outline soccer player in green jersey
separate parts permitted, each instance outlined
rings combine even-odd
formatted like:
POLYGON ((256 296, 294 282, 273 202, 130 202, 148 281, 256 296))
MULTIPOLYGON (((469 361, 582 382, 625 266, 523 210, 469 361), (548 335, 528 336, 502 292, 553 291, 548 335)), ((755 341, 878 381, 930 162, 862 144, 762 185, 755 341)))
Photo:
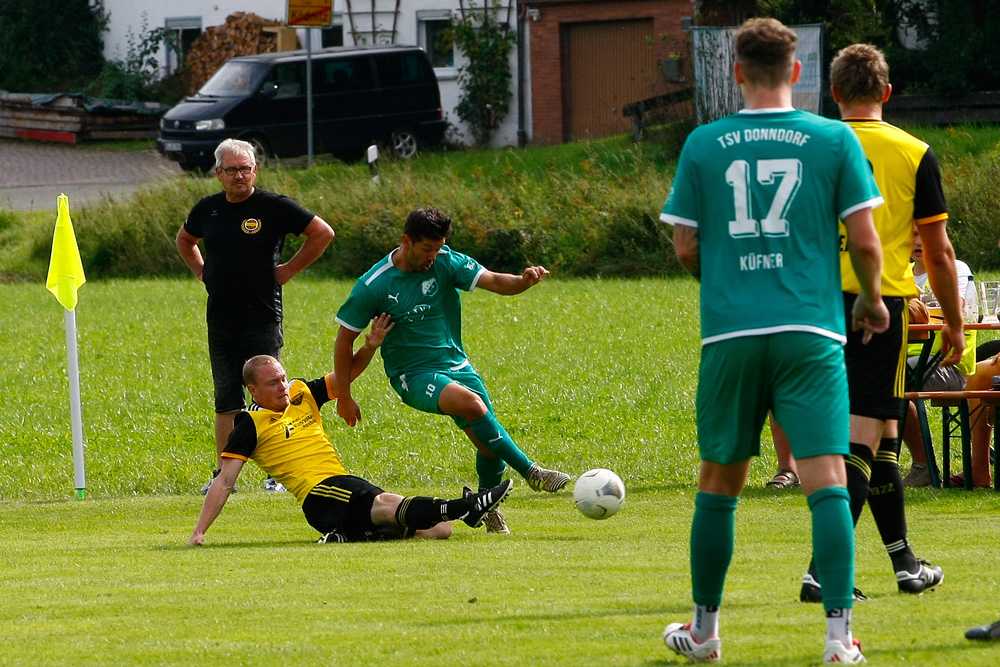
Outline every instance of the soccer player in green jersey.
MULTIPOLYGON (((461 309, 460 290, 469 291, 479 288, 502 295, 517 295, 539 283, 549 272, 542 266, 530 266, 519 275, 491 272, 473 259, 444 245, 451 232, 451 219, 435 207, 416 209, 407 216, 401 245, 377 263, 357 281, 348 300, 340 307, 336 319, 340 326, 335 345, 335 369, 339 379, 337 413, 352 427, 361 416, 360 408, 351 395, 349 373, 354 340, 373 318, 389 313, 394 324, 382 348, 383 365, 392 387, 406 404, 424 412, 447 415, 464 431, 477 449, 476 468, 481 490, 499 485, 507 464, 517 471, 534 491, 558 492, 569 480, 569 475, 537 466, 518 446, 495 417, 491 399, 464 350, 461 334, 461 309)), ((485 519, 488 532, 510 533, 503 516, 496 510, 485 519)))
POLYGON ((846 223, 848 245, 861 288, 852 316, 852 327, 871 333, 887 328, 887 312, 880 299, 881 251, 870 211, 882 201, 856 136, 844 124, 791 108, 791 89, 802 69, 795 59, 796 34, 773 18, 747 21, 735 36, 735 76, 748 103, 745 110, 696 129, 686 140, 661 220, 674 226, 674 241, 679 260, 701 283, 702 352, 697 397, 697 425, 701 462, 691 536, 692 589, 695 606, 693 622, 668 624, 663 635, 668 648, 695 661, 716 662, 721 656, 718 621, 724 583, 733 552, 735 509, 753 457, 759 455, 759 434, 770 409, 788 434, 811 513, 814 553, 824 582, 827 625, 824 664, 864 662, 864 657, 850 627, 853 584, 853 534, 844 459, 848 452, 847 382, 844 365, 845 315, 841 305, 838 218, 846 223))

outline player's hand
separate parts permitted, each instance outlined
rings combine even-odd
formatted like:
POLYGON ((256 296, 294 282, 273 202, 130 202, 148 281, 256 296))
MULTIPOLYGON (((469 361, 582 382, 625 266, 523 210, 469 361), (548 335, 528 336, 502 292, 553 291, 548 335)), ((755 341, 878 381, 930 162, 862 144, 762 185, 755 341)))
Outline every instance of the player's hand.
POLYGON ((875 333, 884 333, 889 327, 889 314, 884 302, 880 299, 873 302, 865 293, 859 294, 855 301, 852 313, 852 331, 865 330, 861 342, 866 345, 875 333))
POLYGON ((338 414, 345 422, 349 426, 353 427, 361 418, 361 413, 360 408, 356 401, 351 396, 342 397, 337 400, 337 410, 338 414))
POLYGON ((948 355, 943 358, 939 365, 943 367, 957 364, 961 358, 965 348, 964 327, 960 324, 958 327, 946 322, 938 335, 941 337, 941 355, 948 355))
POLYGON ((524 270, 521 277, 523 284, 527 287, 533 286, 541 281, 545 276, 549 275, 549 271, 541 266, 531 266, 524 270))
POLYGON ((386 334, 395 326, 395 322, 390 322, 391 316, 387 313, 382 313, 372 321, 370 332, 364 334, 366 341, 366 345, 373 348, 378 348, 384 341, 386 334))
POLYGON ((205 537, 204 533, 199 533, 195 532, 197 533, 193 533, 187 544, 190 546, 199 546, 203 544, 205 537))

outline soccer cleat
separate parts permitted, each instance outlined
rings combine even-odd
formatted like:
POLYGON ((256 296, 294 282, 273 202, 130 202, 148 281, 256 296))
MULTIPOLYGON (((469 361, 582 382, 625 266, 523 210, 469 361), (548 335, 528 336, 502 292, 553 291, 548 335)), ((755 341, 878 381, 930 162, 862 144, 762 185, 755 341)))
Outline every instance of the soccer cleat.
MULTIPOLYGON (((808 571, 803 577, 800 593, 800 601, 805 602, 819 603, 822 602, 822 594, 821 585, 808 571)), ((868 598, 857 588, 853 588, 853 601, 866 601, 868 598)))
POLYGON ((554 493, 563 488, 570 481, 570 476, 562 472, 541 468, 536 464, 532 464, 528 471, 526 478, 527 483, 530 488, 535 491, 545 491, 554 493))
POLYGON ((487 533, 504 534, 508 536, 511 532, 505 521, 504 516, 498 508, 496 508, 487 513, 484 521, 486 526, 487 533))
POLYGON ((896 572, 898 589, 901 593, 919 594, 935 588, 943 582, 944 575, 941 566, 932 566, 927 561, 919 560, 917 572, 911 573, 905 570, 896 572))
POLYGON ((477 493, 464 496, 472 503, 472 509, 461 519, 472 528, 477 528, 483 524, 488 514, 499 506, 509 493, 513 483, 509 478, 497 486, 490 489, 482 490, 477 493))
POLYGON ((317 542, 319 544, 338 543, 348 543, 347 537, 344 534, 334 531, 321 535, 317 542))
POLYGON ((823 657, 823 664, 859 664, 867 661, 861 651, 860 642, 855 638, 850 647, 845 646, 840 640, 830 640, 826 642, 826 646, 823 657))
POLYGON ((210 488, 215 479, 221 472, 218 468, 212 472, 212 477, 202 488, 200 492, 201 495, 207 495, 210 488))
POLYGON ((268 477, 263 482, 263 488, 265 492, 278 493, 282 493, 287 491, 286 487, 272 477, 268 477))
POLYGON ((995 640, 1000 639, 1000 620, 989 625, 977 626, 966 631, 965 638, 972 640, 995 640))
POLYGON ((690 630, 690 624, 673 623, 666 626, 663 634, 664 644, 677 654, 685 656, 694 662, 719 662, 721 658, 721 640, 717 637, 710 638, 701 643, 696 642, 690 630))

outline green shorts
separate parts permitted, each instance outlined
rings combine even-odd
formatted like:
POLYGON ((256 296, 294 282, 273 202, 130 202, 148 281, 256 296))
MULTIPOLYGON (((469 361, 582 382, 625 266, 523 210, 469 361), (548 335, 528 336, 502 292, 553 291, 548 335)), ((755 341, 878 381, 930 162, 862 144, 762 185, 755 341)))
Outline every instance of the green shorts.
MULTIPOLYGON (((406 405, 430 414, 442 414, 438 404, 441 391, 450 383, 455 382, 472 391, 481 397, 490 413, 494 412, 492 404, 481 378, 471 365, 467 365, 460 369, 420 373, 414 374, 406 373, 390 379, 390 384, 406 405)), ((470 423, 459 416, 450 416, 458 427, 464 430, 470 423)))
POLYGON ((749 336, 715 342, 702 348, 697 399, 697 425, 701 459, 725 464, 734 463, 759 455, 761 431, 768 411, 772 409, 778 422, 788 435, 793 456, 799 458, 830 454, 848 455, 849 449, 849 403, 843 348, 838 341, 816 334, 800 332, 788 332, 761 336, 749 336))

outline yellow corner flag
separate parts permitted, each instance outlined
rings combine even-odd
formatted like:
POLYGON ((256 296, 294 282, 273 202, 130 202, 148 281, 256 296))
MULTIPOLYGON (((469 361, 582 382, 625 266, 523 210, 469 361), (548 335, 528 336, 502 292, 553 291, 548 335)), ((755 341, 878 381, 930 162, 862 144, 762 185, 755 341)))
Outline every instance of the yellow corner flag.
POLYGON ((74 310, 77 304, 77 292, 79 287, 86 282, 81 259, 69 212, 69 199, 64 193, 58 196, 58 212, 46 285, 47 289, 53 293, 66 310, 74 310))

